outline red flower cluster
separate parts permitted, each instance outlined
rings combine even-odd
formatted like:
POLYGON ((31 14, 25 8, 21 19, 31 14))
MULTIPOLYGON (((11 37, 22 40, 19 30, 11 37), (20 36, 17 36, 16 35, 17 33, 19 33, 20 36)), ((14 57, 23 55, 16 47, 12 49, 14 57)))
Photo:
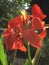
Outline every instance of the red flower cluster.
POLYGON ((25 42, 23 41, 27 41, 28 42, 33 46, 37 48, 40 48, 42 45, 42 40, 46 35, 45 23, 42 21, 46 16, 47 15, 44 15, 42 11, 38 5, 36 4, 34 4, 31 10, 32 14, 33 15, 28 15, 26 10, 19 16, 15 17, 15 18, 8 22, 8 29, 4 31, 4 38, 5 38, 4 42, 6 46, 7 49, 10 50, 17 50, 17 49, 22 51, 24 52, 28 51, 27 50, 24 44, 25 42), (43 31, 39 34, 38 35, 38 30, 41 31, 41 30, 43 31), (31 19, 31 20, 30 21, 30 19, 31 19))

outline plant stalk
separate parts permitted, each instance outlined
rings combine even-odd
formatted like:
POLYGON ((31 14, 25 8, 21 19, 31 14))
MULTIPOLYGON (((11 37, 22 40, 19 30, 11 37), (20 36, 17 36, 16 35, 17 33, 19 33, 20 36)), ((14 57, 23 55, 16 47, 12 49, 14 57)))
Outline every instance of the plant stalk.
POLYGON ((32 63, 30 51, 30 47, 29 42, 27 47, 28 49, 28 55, 29 65, 32 65, 32 63))
POLYGON ((40 54, 41 48, 38 48, 36 51, 34 58, 32 60, 32 65, 37 65, 37 61, 38 61, 40 54))

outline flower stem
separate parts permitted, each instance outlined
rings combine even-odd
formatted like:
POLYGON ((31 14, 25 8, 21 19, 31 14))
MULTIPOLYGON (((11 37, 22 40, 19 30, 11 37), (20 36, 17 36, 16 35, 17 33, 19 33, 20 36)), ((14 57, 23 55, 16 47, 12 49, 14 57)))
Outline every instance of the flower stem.
POLYGON ((16 49, 13 54, 13 61, 12 65, 14 65, 14 63, 16 55, 16 49))
POLYGON ((32 65, 37 65, 37 61, 38 61, 41 49, 42 48, 38 48, 36 51, 36 53, 33 59, 32 60, 32 65))
POLYGON ((28 49, 28 57, 29 65, 32 65, 31 56, 30 51, 30 47, 29 42, 27 47, 28 49))

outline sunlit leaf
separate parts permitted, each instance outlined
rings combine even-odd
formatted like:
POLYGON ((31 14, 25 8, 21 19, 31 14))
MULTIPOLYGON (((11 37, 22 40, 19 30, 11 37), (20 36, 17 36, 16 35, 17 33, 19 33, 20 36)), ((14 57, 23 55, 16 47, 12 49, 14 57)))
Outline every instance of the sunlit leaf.
POLYGON ((0 37, 0 60, 2 65, 7 65, 7 61, 6 56, 4 52, 3 42, 3 38, 0 37))

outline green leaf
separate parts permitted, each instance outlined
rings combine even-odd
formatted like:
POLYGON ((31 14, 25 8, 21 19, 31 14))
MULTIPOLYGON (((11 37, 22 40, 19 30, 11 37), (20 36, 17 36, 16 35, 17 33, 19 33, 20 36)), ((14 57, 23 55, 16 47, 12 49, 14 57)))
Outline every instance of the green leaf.
POLYGON ((29 62, 27 58, 24 64, 25 65, 29 65, 29 62))
POLYGON ((6 56, 4 52, 3 42, 3 38, 1 36, 0 38, 0 61, 1 65, 7 65, 7 61, 6 56))

